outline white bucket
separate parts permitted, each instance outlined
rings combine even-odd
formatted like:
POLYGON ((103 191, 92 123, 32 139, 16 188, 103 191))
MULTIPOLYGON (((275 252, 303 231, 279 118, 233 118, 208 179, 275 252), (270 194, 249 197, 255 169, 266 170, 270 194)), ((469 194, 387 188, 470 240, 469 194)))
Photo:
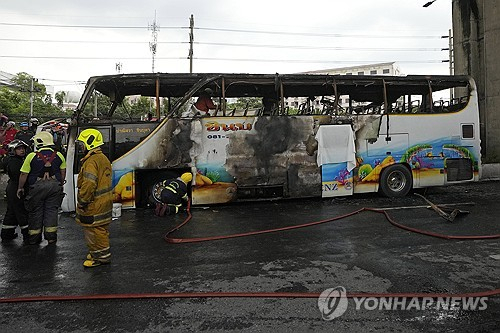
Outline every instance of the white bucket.
POLYGON ((119 217, 121 216, 121 212, 122 204, 120 203, 113 203, 112 213, 112 217, 119 217))

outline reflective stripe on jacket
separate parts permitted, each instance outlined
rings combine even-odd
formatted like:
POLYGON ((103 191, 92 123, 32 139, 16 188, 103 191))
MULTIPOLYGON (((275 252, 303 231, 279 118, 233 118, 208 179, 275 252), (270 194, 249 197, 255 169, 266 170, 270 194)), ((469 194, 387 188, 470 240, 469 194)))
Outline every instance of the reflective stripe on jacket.
POLYGON ((86 156, 82 159, 83 164, 79 173, 77 183, 78 191, 77 200, 76 221, 80 224, 86 226, 94 226, 103 225, 111 222, 112 212, 112 173, 111 164, 107 157, 102 152, 100 148, 89 151, 86 156))

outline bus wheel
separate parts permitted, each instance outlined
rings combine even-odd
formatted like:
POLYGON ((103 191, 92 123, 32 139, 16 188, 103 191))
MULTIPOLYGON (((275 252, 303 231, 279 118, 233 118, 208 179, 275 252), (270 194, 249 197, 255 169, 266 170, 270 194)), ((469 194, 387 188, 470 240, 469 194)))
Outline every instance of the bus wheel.
POLYGON ((145 184, 145 198, 147 198, 147 203, 153 207, 158 203, 161 203, 161 192, 163 188, 163 181, 168 179, 175 178, 179 176, 178 174, 170 171, 165 171, 161 172, 152 173, 147 175, 144 180, 145 184))
POLYGON ((408 194, 412 187, 412 176, 410 171, 403 165, 399 164, 395 164, 387 167, 382 172, 380 178, 380 188, 383 194, 388 197, 402 197, 408 194))

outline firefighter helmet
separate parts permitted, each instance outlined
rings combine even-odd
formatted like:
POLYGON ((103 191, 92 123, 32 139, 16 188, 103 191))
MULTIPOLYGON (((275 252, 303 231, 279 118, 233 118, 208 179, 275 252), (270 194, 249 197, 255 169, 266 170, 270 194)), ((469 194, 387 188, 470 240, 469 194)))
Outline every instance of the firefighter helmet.
POLYGON ((36 148, 38 149, 40 148, 54 145, 53 137, 50 132, 45 131, 41 131, 33 137, 33 140, 36 148))
POLYGON ((187 184, 188 184, 192 181, 192 177, 193 178, 191 173, 187 172, 185 173, 183 173, 180 178, 187 184))
POLYGON ((29 146, 24 141, 17 139, 15 139, 8 144, 8 148, 9 154, 13 155, 16 153, 14 152, 17 148, 21 147, 24 147, 26 150, 29 146))
POLYGON ((104 144, 103 138, 101 133, 97 130, 92 128, 88 128, 88 129, 83 130, 78 137, 77 140, 83 142, 87 150, 91 150, 96 148, 104 144))

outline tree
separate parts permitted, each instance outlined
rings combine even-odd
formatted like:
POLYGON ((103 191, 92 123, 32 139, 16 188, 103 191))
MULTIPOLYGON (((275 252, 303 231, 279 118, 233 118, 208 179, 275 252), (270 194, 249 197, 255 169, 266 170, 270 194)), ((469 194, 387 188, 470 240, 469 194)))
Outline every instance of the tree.
POLYGON ((262 104, 261 98, 257 97, 241 97, 243 98, 239 98, 233 103, 228 103, 227 108, 228 110, 233 109, 241 109, 243 110, 248 108, 252 109, 253 108, 259 108, 263 105, 262 104))
POLYGON ((55 118, 66 114, 52 104, 51 96, 47 94, 45 85, 38 82, 29 73, 21 72, 11 79, 12 85, 7 87, 0 87, 0 109, 11 118, 21 120, 26 120, 30 117, 31 103, 30 98, 32 95, 33 101, 33 115, 37 117, 55 118))
POLYGON ((62 91, 60 91, 55 94, 55 98, 57 102, 58 107, 62 109, 64 105, 64 101, 66 96, 66 92, 62 91))

